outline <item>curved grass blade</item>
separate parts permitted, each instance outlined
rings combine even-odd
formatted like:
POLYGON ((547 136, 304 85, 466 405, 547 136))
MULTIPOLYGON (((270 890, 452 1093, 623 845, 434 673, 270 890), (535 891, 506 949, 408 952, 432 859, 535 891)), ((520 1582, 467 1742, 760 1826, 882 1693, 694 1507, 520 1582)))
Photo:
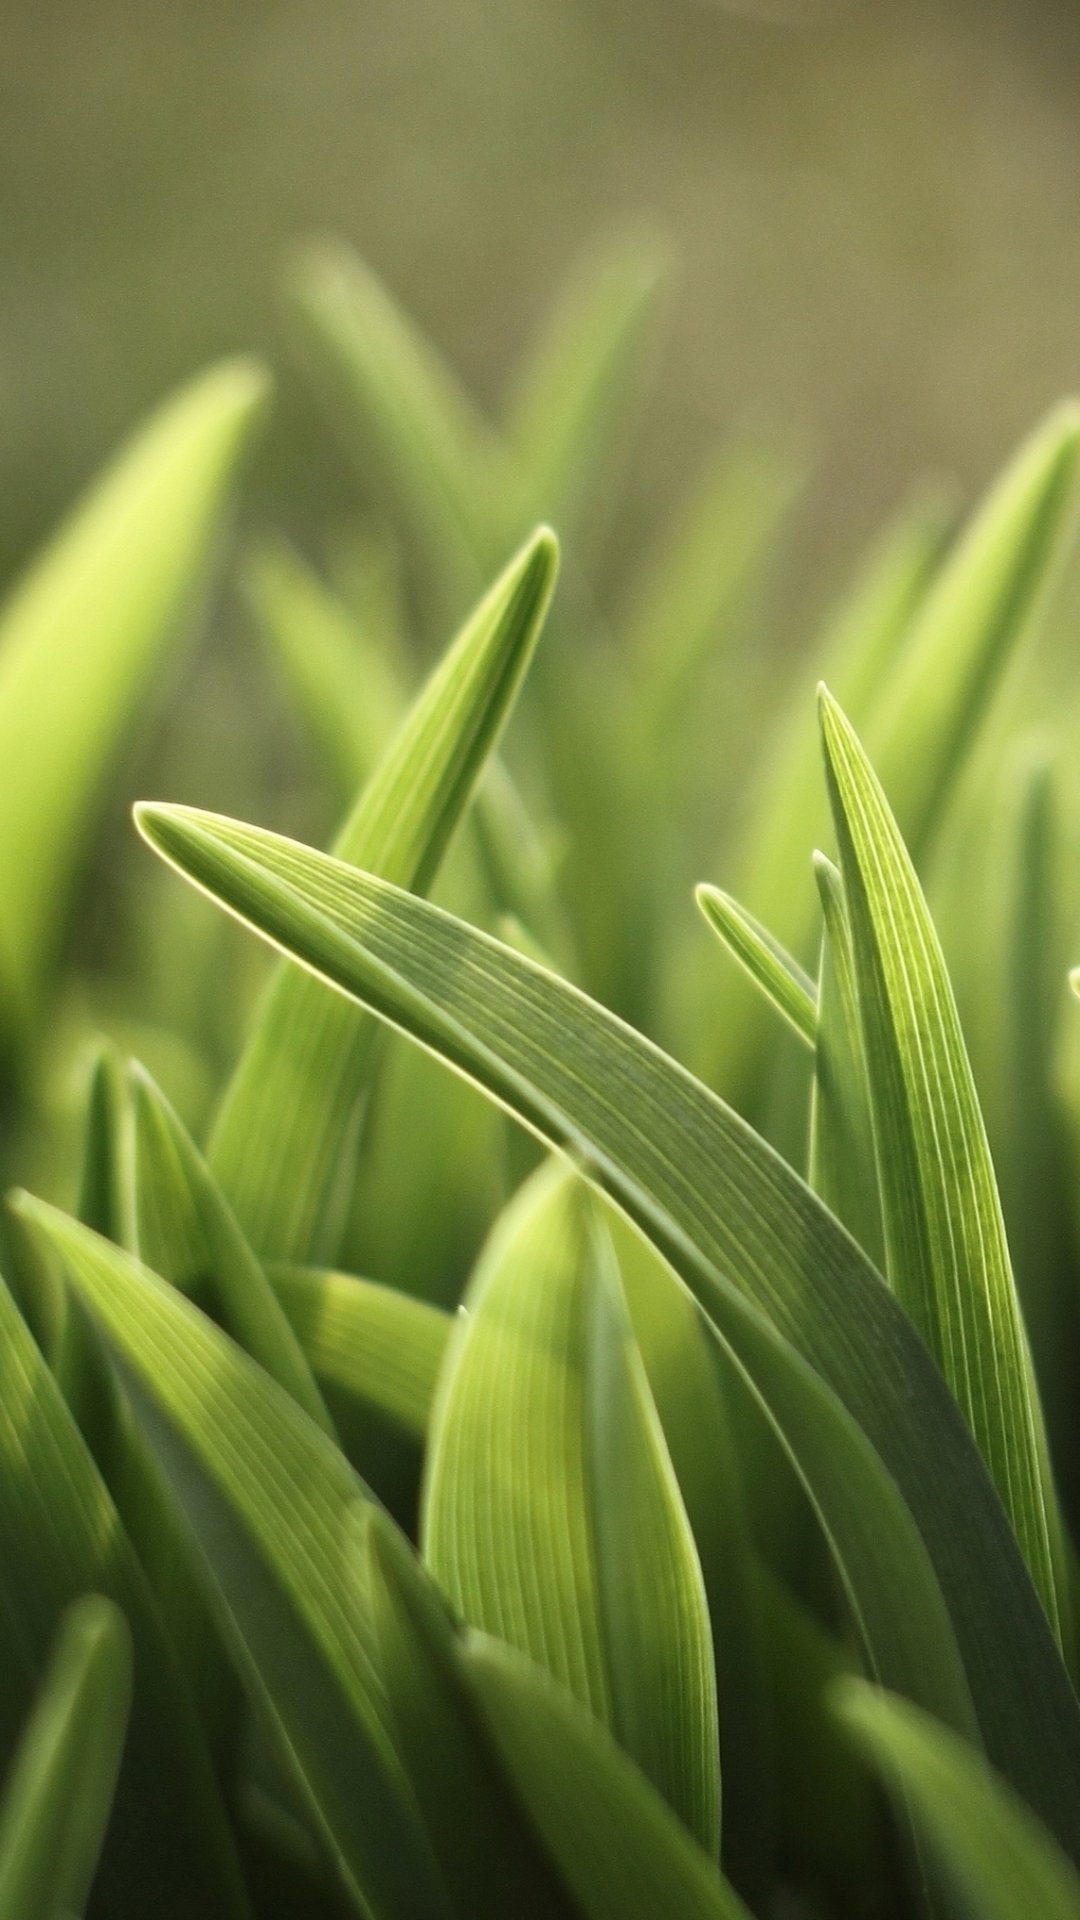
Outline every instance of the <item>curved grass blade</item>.
POLYGON ((142 807, 139 825, 162 854, 241 919, 476 1081, 545 1141, 568 1148, 664 1254, 703 1306, 776 1424, 823 1520, 879 1678, 966 1732, 969 1725, 957 1650, 990 1756, 1070 1849, 1080 1855, 1080 1712, 1015 1539, 963 1419, 916 1332, 867 1259, 792 1171, 735 1114, 676 1063, 572 987, 431 906, 330 859, 260 830, 179 807, 142 807))
POLYGON ((204 1559, 208 1585, 244 1680, 277 1736, 296 1785, 363 1912, 390 1920, 450 1912, 397 1755, 372 1621, 358 1604, 348 1545, 357 1505, 371 1496, 324 1431, 192 1304, 133 1258, 46 1204, 23 1195, 18 1210, 62 1258, 70 1282, 95 1315, 119 1359, 135 1411, 204 1559))
POLYGON ((1055 1631, 1060 1635, 1064 1605, 1054 1564, 1061 1540, 1038 1397, 1010 1261, 998 1193, 984 1126, 945 963, 918 879, 882 790, 855 735, 836 703, 822 692, 821 717, 828 778, 851 926, 864 1054, 874 1125, 888 1276, 899 1298, 934 1353, 986 1460, 1055 1631))
POLYGON ((396 1426, 419 1441, 426 1435, 437 1383, 453 1324, 450 1314, 397 1289, 348 1274, 272 1262, 268 1275, 311 1369, 324 1388, 354 1399, 392 1421, 396 1426))
POLYGON ((262 1267, 244 1237, 228 1203, 181 1121, 144 1069, 132 1062, 128 1071, 131 1124, 132 1251, 149 1267, 207 1310, 316 1423, 333 1436, 333 1425, 298 1339, 262 1267))
POLYGON ((399 1530, 375 1508, 366 1509, 359 1532, 362 1584, 373 1613, 391 1711, 399 1743, 426 1825, 461 1914, 476 1920, 571 1920, 571 1909, 504 1779, 462 1668, 457 1633, 442 1599, 399 1530))
POLYGON ((809 1182, 837 1218, 841 1219, 878 1268, 884 1267, 884 1246, 873 1131, 860 1026, 856 976, 850 921, 840 871, 825 856, 815 853, 814 866, 824 917, 811 1119, 809 1182))
MULTIPOLYGON (((308 981, 283 968, 275 975, 218 1112, 206 1156, 256 1253, 277 1259, 324 1262, 336 1259, 355 1169, 355 1150, 375 1028, 367 1017, 328 999, 308 981)), ((554 585, 558 551, 552 534, 542 528, 530 539, 492 587, 420 693, 336 840, 336 853, 422 892, 429 884, 506 722, 537 642, 554 585)))
POLYGON ((511 509, 517 490, 497 438, 476 413, 459 383, 375 276, 350 249, 334 242, 307 245, 295 258, 285 285, 287 306, 300 356, 347 455, 360 460, 362 477, 367 478, 373 440, 442 582, 452 615, 474 598, 526 516, 511 509))
POLYGON ((191 1699, 163 1634, 149 1589, 108 1492, 39 1349, 0 1282, 0 1615, 5 1631, 5 1662, 0 1694, 0 1747, 9 1750, 46 1667, 54 1625, 70 1602, 92 1589, 117 1602, 132 1632, 135 1662, 134 1707, 114 1816, 104 1855, 102 1885, 121 1908, 134 1887, 162 1913, 186 1908, 216 1920, 241 1920, 247 1910, 233 1846, 191 1699))
POLYGON ((704 883, 697 888, 694 896, 705 919, 741 966, 772 1003, 802 1041, 814 1048, 818 1022, 817 993, 808 975, 749 911, 720 889, 704 883))
POLYGON ((5 1782, 0 1803, 0 1920, 58 1920, 58 1915, 82 1915, 97 1866, 112 1803, 128 1720, 132 1661, 130 1638, 123 1615, 108 1599, 92 1594, 75 1603, 62 1621, 46 1675, 5 1782))
POLYGON ((164 404, 121 451, 18 585, 0 615, 0 894, 5 902, 0 939, 0 1010, 5 1026, 28 1020, 56 948, 88 821, 117 743, 164 643, 201 584, 240 461, 265 400, 268 379, 258 363, 237 359, 212 368, 164 404))
POLYGON ((422 1529, 424 1555, 437 1580, 466 1621, 517 1646, 553 1674, 608 1726, 708 1850, 718 1846, 719 1782, 715 1689, 710 1632, 700 1566, 637 1350, 626 1324, 613 1252, 586 1189, 560 1166, 548 1164, 532 1177, 504 1214, 479 1261, 442 1381, 431 1430, 422 1529))
POLYGON ((600 1723, 551 1678, 512 1649, 482 1635, 471 1635, 465 1644, 464 1663, 491 1735, 525 1808, 586 1920, 654 1920, 657 1915, 678 1915, 680 1920, 748 1920, 747 1911, 707 1853, 698 1845, 600 1723))
POLYGON ((958 1898, 959 1913, 977 1912, 985 1920, 1080 1920, 1080 1878, 1069 1860, 1021 1802, 966 1743, 907 1703, 851 1678, 834 1695, 835 1710, 847 1730, 909 1812, 958 1898))

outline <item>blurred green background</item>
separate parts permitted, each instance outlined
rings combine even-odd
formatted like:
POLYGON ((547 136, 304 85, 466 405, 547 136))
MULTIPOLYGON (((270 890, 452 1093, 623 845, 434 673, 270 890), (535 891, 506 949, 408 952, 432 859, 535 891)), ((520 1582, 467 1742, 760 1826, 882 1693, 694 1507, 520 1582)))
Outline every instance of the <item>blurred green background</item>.
MULTIPOLYGON (((732 419, 805 434, 817 476, 800 525, 803 546, 842 561, 919 471, 954 473, 967 488, 981 479, 1049 399, 1076 382, 1080 296, 1080 10, 1067 0, 615 0, 238 0, 3 0, 0 72, 0 566, 10 573, 122 431, 175 380, 227 347, 261 345, 282 364, 275 288, 282 252, 294 238, 329 229, 356 243, 482 396, 494 402, 552 287, 582 243, 617 220, 644 222, 670 241, 678 266, 658 384, 621 529, 627 542, 691 476, 701 454, 732 419)), ((255 484, 259 508, 302 530, 345 484, 332 451, 288 382, 255 484)))

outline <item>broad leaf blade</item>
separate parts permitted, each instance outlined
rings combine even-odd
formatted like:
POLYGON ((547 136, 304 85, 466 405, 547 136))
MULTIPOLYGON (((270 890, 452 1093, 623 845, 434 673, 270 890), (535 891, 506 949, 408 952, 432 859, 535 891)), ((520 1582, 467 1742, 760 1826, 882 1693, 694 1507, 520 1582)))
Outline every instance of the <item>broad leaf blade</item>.
POLYGON ((994 1775, 979 1753, 908 1703, 852 1679, 841 1686, 835 1697, 836 1711, 852 1736, 908 1810, 918 1830, 942 1865, 945 1879, 958 1896, 960 1913, 976 1912, 985 1920, 1080 1920, 1080 1879, 1071 1863, 1019 1799, 994 1775))
POLYGON ((225 361, 181 390, 145 424, 96 483, 21 582, 0 614, 0 893, 5 901, 0 946, 0 1012, 28 1016, 56 948, 88 821, 124 726, 163 646, 202 581, 239 463, 266 395, 266 376, 257 362, 225 361))
POLYGON ((431 1437, 423 1526, 424 1553, 437 1579, 467 1622, 517 1645, 562 1682, 612 1730, 708 1849, 718 1841, 719 1772, 712 1650, 700 1566, 637 1353, 622 1318, 619 1278, 591 1198, 561 1167, 547 1166, 529 1181, 496 1227, 478 1266, 440 1390, 431 1437), (667 1577, 651 1582, 646 1571, 661 1568, 667 1577))
POLYGON ((379 1413, 419 1441, 426 1433, 438 1377, 453 1324, 448 1313, 397 1289, 341 1272, 272 1263, 268 1275, 311 1369, 324 1388, 348 1396, 379 1413))
POLYGON ((60 1915, 82 1915, 89 1894, 109 1816, 127 1726, 131 1684, 131 1645, 124 1617, 111 1602, 95 1594, 78 1601, 63 1619, 44 1681, 0 1797, 0 1920, 57 1920, 60 1915))
POLYGON ((477 1081, 544 1139, 568 1147, 662 1251, 700 1300, 767 1407, 819 1509, 881 1678, 962 1729, 968 1726, 957 1646, 990 1755, 1070 1849, 1079 1852, 1080 1723, 1077 1704, 1013 1535, 962 1417, 920 1340, 870 1264, 800 1180, 727 1108, 675 1063, 571 987, 430 906, 277 836, 183 808, 141 809, 141 825, 160 851, 247 922, 477 1081))
MULTIPOLYGON (((335 1260, 355 1166, 356 1142, 375 1028, 362 1014, 330 1001, 303 978, 283 969, 275 976, 220 1106, 208 1147, 208 1160, 256 1253, 280 1260, 335 1260)), ((501 733, 535 648, 553 586, 558 554, 552 535, 541 529, 521 550, 479 606, 418 696, 337 838, 335 852, 420 892, 430 882, 501 733)))
POLYGON ((587 1920, 656 1920, 656 1915, 678 1915, 680 1920, 747 1920, 747 1911, 704 1850, 697 1845, 648 1782, 595 1719, 561 1687, 511 1649, 478 1635, 468 1641, 465 1664, 494 1740, 521 1799, 587 1920))
POLYGON ((1060 1633, 1063 1608, 1055 1573, 1058 1530, 1042 1420, 986 1135, 945 963, 921 888, 885 796, 852 729, 831 697, 822 693, 821 711, 829 784, 850 917, 864 1053, 873 1115, 888 1275, 898 1296, 934 1353, 987 1462, 1054 1628, 1060 1633))

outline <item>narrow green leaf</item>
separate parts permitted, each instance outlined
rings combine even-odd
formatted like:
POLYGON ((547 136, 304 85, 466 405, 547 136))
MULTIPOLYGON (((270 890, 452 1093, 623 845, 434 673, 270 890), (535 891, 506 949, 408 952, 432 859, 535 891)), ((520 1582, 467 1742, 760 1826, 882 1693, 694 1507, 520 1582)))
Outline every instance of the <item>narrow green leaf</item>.
POLYGON ((648 1042, 565 983, 451 917, 373 878, 260 830, 174 807, 141 808, 140 827, 161 853, 242 919, 476 1081, 544 1140, 568 1147, 668 1259, 698 1298, 770 1414, 818 1508, 878 1676, 964 1731, 969 1725, 957 1649, 990 1755, 1069 1848, 1080 1854, 1080 1712, 1016 1542, 962 1417, 920 1339, 870 1263, 794 1173, 723 1102, 648 1042))
POLYGON ((815 1045, 818 1017, 816 990, 808 975, 749 911, 720 889, 703 883, 695 891, 696 902, 709 925, 794 1031, 811 1049, 815 1045))
POLYGON ((95 1873, 110 1812, 127 1727, 131 1685, 131 1643, 123 1616, 110 1600, 92 1594, 75 1603, 63 1619, 44 1680, 0 1797, 0 1920, 54 1920, 83 1913, 95 1873))
POLYGON ((228 1203, 178 1116, 144 1069, 132 1062, 128 1068, 132 1131, 132 1233, 129 1246, 147 1266, 194 1299, 281 1385, 316 1423, 332 1434, 333 1425, 294 1331, 262 1267, 244 1237, 228 1203))
POLYGON ((371 1497, 335 1445, 289 1396, 184 1297, 125 1253, 46 1204, 22 1195, 19 1212, 57 1249, 72 1285, 89 1305, 123 1364, 123 1376, 140 1422, 203 1556, 208 1585, 246 1684, 279 1739, 282 1753, 321 1833, 332 1848, 363 1912, 396 1920, 449 1911, 396 1752, 372 1621, 358 1604, 348 1547, 356 1505, 371 1497))
POLYGON ((872 1122, 862 1044, 852 935, 841 874, 832 862, 818 852, 813 861, 824 916, 811 1120, 809 1182, 832 1212, 841 1219, 879 1269, 884 1266, 884 1245, 872 1122))
POLYGON ((714 1861, 690 1836, 659 1795, 595 1718, 547 1675, 510 1648, 476 1634, 465 1644, 467 1669, 490 1731, 525 1807, 587 1920, 655 1920, 658 1915, 678 1915, 680 1920, 747 1920, 747 1910, 719 1873, 714 1861))
POLYGON ((454 613, 475 596, 525 516, 513 510, 515 485, 497 438, 475 412, 459 383, 375 276, 352 251, 334 242, 307 245, 296 257, 285 285, 287 308, 302 361, 347 454, 360 461, 362 478, 367 479, 373 443, 441 577, 454 613))
POLYGON ((821 716, 829 785, 850 918, 865 1062, 874 1126, 888 1277, 938 1362, 986 1460, 1051 1621, 1060 1635, 1063 1608, 1054 1568, 1060 1535, 1041 1414, 986 1135, 945 962, 919 882, 880 785, 849 723, 826 692, 821 693, 821 716))
POLYGON ((426 1434, 437 1381, 453 1323, 447 1312, 389 1286, 343 1273, 272 1262, 268 1276, 311 1368, 323 1387, 354 1397, 420 1441, 426 1434))
MULTIPOLYGON (((286 969, 276 973, 219 1109, 208 1148, 208 1160, 256 1253, 281 1260, 335 1260, 347 1210, 374 1029, 373 1023, 286 969)), ((334 848, 341 858, 362 864, 421 892, 429 884, 502 731, 535 648, 553 588, 558 553, 552 534, 542 529, 527 542, 478 607, 419 695, 337 838, 334 848)))
POLYGON ((718 1743, 712 1649, 700 1566, 638 1354, 625 1321, 613 1252, 586 1190, 556 1164, 535 1174, 502 1217, 478 1263, 441 1386, 431 1432, 422 1531, 424 1554, 437 1579, 465 1620, 518 1646, 561 1681, 610 1728, 706 1847, 716 1851, 719 1808, 718 1743))
POLYGON ((1080 1917, 1080 1878, 1069 1860, 1023 1804, 967 1744, 908 1703, 851 1678, 835 1694, 835 1710, 848 1731, 904 1805, 940 1863, 947 1883, 957 1895, 959 1914, 977 1912, 981 1920, 1076 1920, 1080 1917))
POLYGON ((184 388, 153 415, 101 476, 12 594, 0 616, 0 889, 5 904, 0 937, 0 1017, 28 1018, 57 944, 93 808, 123 729, 167 637, 202 580, 237 468, 266 395, 267 377, 257 362, 225 361, 184 388))
POLYGON ((52 1633, 61 1614, 80 1595, 94 1590, 116 1601, 131 1625, 136 1680, 131 1728, 112 1828, 105 1852, 102 1884, 121 1907, 133 1887, 162 1914, 184 1909, 218 1920, 242 1920, 246 1905, 230 1837, 195 1711, 163 1633, 149 1589, 112 1500, 37 1345, 0 1281, 0 1618, 4 1628, 5 1660, 0 1695, 0 1748, 9 1751, 48 1661, 52 1633))

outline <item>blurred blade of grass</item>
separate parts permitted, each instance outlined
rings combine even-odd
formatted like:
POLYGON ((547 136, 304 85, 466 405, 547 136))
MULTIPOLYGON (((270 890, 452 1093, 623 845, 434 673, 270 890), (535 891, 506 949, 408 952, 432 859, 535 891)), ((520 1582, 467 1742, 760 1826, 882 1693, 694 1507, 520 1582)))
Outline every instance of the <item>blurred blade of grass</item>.
POLYGON ((0 950, 0 1018, 15 1025, 7 1043, 28 1042, 32 1016, 57 949, 86 834, 120 735, 162 649, 202 583, 240 462, 267 396, 267 377, 258 363, 239 359, 211 368, 162 406, 113 460, 15 590, 0 614, 0 889, 4 902, 0 950))
POLYGON ((252 1698, 273 1728, 290 1776, 363 1911, 384 1920, 413 1920, 416 1912, 449 1918, 450 1908, 416 1812, 396 1749, 371 1612, 358 1603, 355 1578, 342 1549, 355 1509, 371 1496, 327 1434, 190 1302, 133 1258, 50 1206, 22 1196, 20 1213, 62 1259, 70 1282, 90 1308, 122 1364, 124 1387, 203 1557, 208 1583, 222 1626, 252 1698))
POLYGON ((372 1408, 421 1442, 426 1436, 437 1381, 453 1324, 449 1313, 393 1288, 349 1274, 274 1262, 267 1268, 271 1282, 314 1374, 323 1386, 372 1408))
POLYGON ((907 1809, 940 1864, 944 1880, 964 1908, 992 1920, 1080 1920, 1080 1879, 1072 1864, 1022 1802, 992 1772, 980 1754, 910 1704, 852 1678, 838 1685, 834 1709, 853 1742, 866 1754, 896 1797, 907 1809))
POLYGON ((936 1358, 986 1460, 1056 1635, 1068 1634, 1067 1578, 1059 1563, 1064 1540, 1053 1487, 1041 1410, 1015 1285, 989 1147, 945 963, 920 885, 881 787, 843 711, 823 690, 821 716, 828 782, 850 921, 865 1065, 873 1119, 889 1281, 936 1358))
POLYGON ((131 1688, 131 1640, 122 1612, 103 1596, 89 1595, 76 1602, 64 1616, 28 1723, 22 1733, 0 1797, 0 1920, 56 1920, 59 1915, 81 1915, 88 1900, 108 1821, 127 1728, 131 1688))
MULTIPOLYGON (((217 1113, 208 1148, 209 1162, 256 1253, 274 1258, 323 1261, 337 1258, 355 1174, 359 1121, 376 1029, 373 1022, 286 968, 275 974, 217 1113)), ((542 529, 527 542, 489 591, 422 689, 337 836, 336 852, 421 891, 430 883, 511 712, 541 630, 556 578, 557 550, 552 534, 542 529)))
POLYGON ((700 1565, 635 1343, 628 1329, 613 1252, 591 1196, 563 1167, 547 1164, 532 1177, 497 1224, 477 1267, 440 1384, 430 1438, 421 1529, 425 1558, 464 1620, 521 1647, 604 1721, 709 1852, 718 1845, 720 1782, 712 1645, 700 1565))
POLYGON ((1079 1853, 1080 1711, 1016 1542, 962 1417, 919 1338, 869 1262, 806 1187, 742 1121, 681 1068, 576 990, 472 929, 386 883, 264 831, 187 809, 143 806, 139 824, 161 853, 242 919, 475 1080, 541 1138, 570 1150, 654 1242, 694 1292, 775 1422, 823 1522, 868 1652, 881 1678, 967 1732, 972 1698, 988 1752, 1067 1844, 1079 1853))

